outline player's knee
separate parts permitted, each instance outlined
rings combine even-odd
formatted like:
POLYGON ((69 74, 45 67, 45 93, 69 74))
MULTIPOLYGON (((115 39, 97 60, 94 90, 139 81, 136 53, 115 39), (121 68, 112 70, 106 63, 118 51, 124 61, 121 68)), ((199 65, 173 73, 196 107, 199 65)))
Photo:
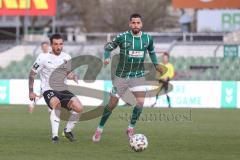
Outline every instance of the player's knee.
POLYGON ((69 100, 68 107, 72 109, 76 112, 79 113, 83 112, 83 107, 81 103, 77 98, 73 97, 70 101, 69 100))
POLYGON ((83 107, 80 105, 76 105, 78 106, 74 107, 74 111, 78 113, 82 113, 83 111, 83 107))
POLYGON ((54 98, 51 98, 50 103, 51 107, 54 109, 60 108, 61 106, 60 100, 56 97, 52 97, 54 98))

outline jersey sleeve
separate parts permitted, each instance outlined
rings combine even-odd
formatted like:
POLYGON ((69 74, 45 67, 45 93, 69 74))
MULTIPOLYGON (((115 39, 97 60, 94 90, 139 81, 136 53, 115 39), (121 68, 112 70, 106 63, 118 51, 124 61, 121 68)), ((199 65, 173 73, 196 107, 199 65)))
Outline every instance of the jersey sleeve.
POLYGON ((149 41, 148 48, 147 48, 150 54, 154 52, 155 53, 154 47, 153 38, 152 36, 149 36, 148 40, 149 38, 149 41))
POLYGON ((39 55, 35 61, 32 67, 32 70, 36 73, 37 73, 43 68, 45 59, 44 58, 43 56, 39 55))
POLYGON ((149 57, 150 56, 152 62, 155 66, 155 68, 158 63, 157 57, 154 49, 154 45, 152 36, 149 36, 148 34, 148 39, 149 43, 147 44, 149 44, 147 49, 149 53, 149 57))
POLYGON ((66 60, 70 60, 71 58, 72 57, 68 54, 66 54, 65 58, 66 56, 66 60))
POLYGON ((120 34, 116 36, 112 41, 107 43, 104 47, 104 59, 110 58, 110 52, 118 47, 121 41, 121 35, 123 34, 120 34))
POLYGON ((174 66, 171 64, 169 64, 168 71, 169 69, 168 77, 171 79, 175 78, 174 77, 174 66))
POLYGON ((68 73, 72 71, 72 59, 71 61, 72 57, 70 55, 65 53, 64 58, 65 61, 66 59, 66 63, 62 64, 66 67, 68 73))

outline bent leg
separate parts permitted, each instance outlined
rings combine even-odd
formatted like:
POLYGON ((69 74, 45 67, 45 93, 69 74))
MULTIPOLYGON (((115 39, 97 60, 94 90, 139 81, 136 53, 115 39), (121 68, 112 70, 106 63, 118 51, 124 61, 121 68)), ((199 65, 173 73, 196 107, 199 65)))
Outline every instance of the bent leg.
POLYGON ((70 101, 69 100, 67 107, 68 105, 68 108, 72 109, 71 114, 68 121, 66 125, 66 127, 65 131, 67 132, 71 132, 72 130, 75 126, 79 120, 80 116, 80 115, 83 111, 83 107, 81 103, 77 97, 72 97, 70 101))

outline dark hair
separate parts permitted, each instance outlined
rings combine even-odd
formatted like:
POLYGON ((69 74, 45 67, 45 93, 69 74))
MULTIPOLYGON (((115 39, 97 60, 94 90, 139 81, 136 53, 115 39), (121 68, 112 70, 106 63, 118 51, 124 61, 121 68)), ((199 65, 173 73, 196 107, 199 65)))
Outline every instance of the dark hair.
POLYGON ((131 22, 132 18, 140 18, 141 20, 142 16, 141 15, 137 13, 133 13, 130 17, 129 21, 130 20, 131 22))
POLYGON ((47 41, 43 41, 41 44, 41 46, 45 45, 45 44, 49 45, 49 42, 47 41))
POLYGON ((62 35, 57 33, 58 34, 53 34, 50 38, 50 43, 52 44, 53 43, 53 39, 63 39, 62 35))
POLYGON ((169 59, 169 53, 167 52, 163 52, 163 56, 167 56, 169 59))

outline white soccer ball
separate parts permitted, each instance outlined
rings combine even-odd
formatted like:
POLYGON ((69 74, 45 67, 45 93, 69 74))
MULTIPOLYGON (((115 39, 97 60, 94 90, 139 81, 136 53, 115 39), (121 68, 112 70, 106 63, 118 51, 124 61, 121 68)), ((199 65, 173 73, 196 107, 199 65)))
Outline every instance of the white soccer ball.
POLYGON ((130 145, 130 146, 134 151, 139 152, 143 151, 144 150, 148 147, 148 141, 145 135, 141 134, 136 134, 132 136, 129 141, 130 145))

